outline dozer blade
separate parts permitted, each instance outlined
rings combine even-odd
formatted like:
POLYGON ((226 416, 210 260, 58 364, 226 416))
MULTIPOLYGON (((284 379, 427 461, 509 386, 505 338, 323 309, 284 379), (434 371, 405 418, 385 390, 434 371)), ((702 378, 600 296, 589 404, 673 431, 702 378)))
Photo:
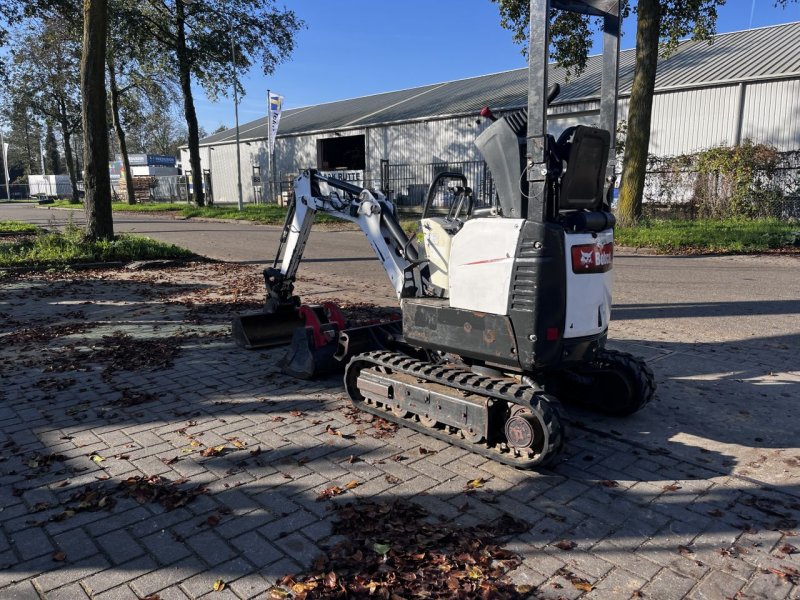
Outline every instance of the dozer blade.
POLYGON ((295 306, 285 305, 271 313, 263 312, 244 314, 235 316, 232 321, 232 336, 237 345, 246 349, 258 349, 285 345, 290 343, 295 329, 304 325, 305 321, 295 306))

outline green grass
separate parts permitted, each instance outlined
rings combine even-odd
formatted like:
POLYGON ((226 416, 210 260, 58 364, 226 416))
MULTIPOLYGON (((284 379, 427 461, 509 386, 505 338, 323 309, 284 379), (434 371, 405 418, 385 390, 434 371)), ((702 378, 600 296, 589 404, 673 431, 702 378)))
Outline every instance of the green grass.
POLYGON ((615 233, 615 242, 621 246, 651 248, 657 251, 667 253, 675 252, 680 253, 746 253, 800 247, 800 225, 774 219, 745 220, 740 218, 727 220, 647 220, 632 228, 616 228, 615 233))
POLYGON ((109 262, 127 262, 137 260, 169 259, 188 258, 195 256, 190 251, 176 246, 159 242, 142 236, 121 235, 110 241, 89 241, 84 239, 83 230, 74 226, 67 226, 64 232, 40 233, 29 240, 4 243, 0 239, 0 267, 24 267, 45 268, 62 267, 82 263, 109 262))
POLYGON ((0 221, 0 234, 4 234, 8 233, 13 234, 27 234, 34 233, 39 230, 35 225, 29 223, 16 221, 0 221))
MULTIPOLYGON (((220 205, 199 207, 185 203, 144 203, 132 205, 125 203, 112 203, 113 212, 126 212, 147 213, 170 212, 175 213, 187 218, 199 217, 204 218, 214 218, 228 220, 245 220, 264 224, 283 225, 287 208, 272 204, 268 205, 245 205, 244 210, 239 211, 237 205, 220 205)), ((59 200, 48 206, 62 208, 83 209, 83 204, 76 205, 64 200, 59 200)), ((325 214, 318 214, 315 221, 321 223, 342 222, 340 220, 325 214)))

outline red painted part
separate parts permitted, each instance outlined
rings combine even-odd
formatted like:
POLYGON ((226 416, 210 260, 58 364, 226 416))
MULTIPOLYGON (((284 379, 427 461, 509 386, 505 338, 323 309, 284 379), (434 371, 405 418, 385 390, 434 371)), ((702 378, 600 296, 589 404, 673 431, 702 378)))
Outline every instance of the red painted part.
POLYGON ((559 331, 557 327, 548 327, 546 333, 547 341, 557 341, 559 338, 559 331))
POLYGON ((329 322, 336 323, 338 326, 340 331, 346 329, 346 321, 338 305, 332 302, 324 302, 323 307, 326 313, 329 322))
POLYGON ((302 305, 298 310, 298 314, 304 320, 306 328, 312 330, 313 337, 315 348, 320 348, 324 346, 329 342, 328 338, 321 328, 322 324, 313 309, 307 305, 302 305))

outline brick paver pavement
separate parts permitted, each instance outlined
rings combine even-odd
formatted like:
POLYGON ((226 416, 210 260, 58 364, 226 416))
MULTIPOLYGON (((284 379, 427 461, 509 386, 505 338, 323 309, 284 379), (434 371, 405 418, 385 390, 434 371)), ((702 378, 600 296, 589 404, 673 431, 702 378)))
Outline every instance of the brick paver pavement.
MULTIPOLYGON (((0 282, 0 599, 162 598, 262 598, 280 576, 303 572, 332 539, 330 507, 337 501, 407 498, 464 528, 508 512, 531 526, 505 545, 525 559, 510 575, 515 583, 533 585, 546 598, 799 598, 800 499, 798 434, 796 348, 750 348, 677 347, 665 336, 637 337, 634 327, 619 330, 615 346, 648 356, 661 386, 656 403, 628 421, 600 418, 570 407, 573 427, 565 459, 551 471, 519 472, 403 428, 387 433, 355 419, 337 378, 304 383, 282 375, 276 365, 282 351, 243 352, 227 339, 227 312, 207 294, 214 284, 214 272, 183 284, 181 271, 170 277, 160 271, 138 274, 90 273, 76 283, 55 276, 10 278, 0 282), (132 477, 157 475, 186 489, 203 484, 208 492, 172 510, 122 494, 115 486, 132 477), (101 338, 121 331, 137 342, 128 358, 96 352, 101 338), (690 403, 708 422, 689 419, 664 432, 657 422, 690 403), (359 484, 332 501, 317 502, 321 490, 355 481, 359 484), (571 586, 564 574, 573 573, 593 584, 589 592, 571 586), (482 477, 483 488, 465 495, 465 483, 482 477), (577 544, 566 552, 555 545, 563 539, 577 544), (218 578, 227 582, 223 592, 211 589, 218 578), (149 357, 156 365, 131 369, 149 357), (97 506, 105 494, 112 509, 97 506), (157 359, 175 349, 172 359, 157 359)), ((222 298, 238 297, 240 290, 223 283, 222 298)))

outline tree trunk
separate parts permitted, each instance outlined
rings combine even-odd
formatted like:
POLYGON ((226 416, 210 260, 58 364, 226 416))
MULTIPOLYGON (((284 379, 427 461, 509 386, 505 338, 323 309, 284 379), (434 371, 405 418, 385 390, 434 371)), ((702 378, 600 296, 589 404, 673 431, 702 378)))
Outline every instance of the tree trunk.
POLYGON ((617 223, 621 226, 633 226, 642 216, 642 204, 648 156, 653 98, 658 58, 661 12, 658 0, 639 0, 637 8, 636 64, 629 105, 628 118, 628 128, 623 161, 623 172, 617 214, 617 223))
POLYGON ((111 202, 109 163, 108 130, 106 119, 106 107, 105 66, 107 27, 107 0, 84 0, 84 16, 83 47, 81 63, 82 118, 84 142, 85 202, 87 236, 91 239, 113 239, 114 235, 111 202))
POLYGON ((127 202, 130 206, 136 204, 136 200, 126 141, 125 133, 121 125, 119 103, 120 91, 117 85, 114 60, 110 59, 108 61, 109 85, 111 96, 111 101, 113 125, 115 130, 119 145, 125 182, 127 202))
POLYGON ((64 118, 60 123, 64 144, 65 158, 71 186, 71 198, 70 202, 77 205, 80 201, 77 185, 77 174, 72 150, 71 139, 72 133, 68 121, 64 118))
POLYGON ((184 112, 188 130, 188 147, 190 158, 190 165, 193 191, 195 203, 199 206, 205 206, 205 199, 203 187, 203 177, 199 147, 199 134, 197 118, 191 88, 191 68, 186 45, 184 4, 180 0, 176 4, 176 29, 177 35, 176 52, 178 61, 180 85, 184 101, 184 112))

